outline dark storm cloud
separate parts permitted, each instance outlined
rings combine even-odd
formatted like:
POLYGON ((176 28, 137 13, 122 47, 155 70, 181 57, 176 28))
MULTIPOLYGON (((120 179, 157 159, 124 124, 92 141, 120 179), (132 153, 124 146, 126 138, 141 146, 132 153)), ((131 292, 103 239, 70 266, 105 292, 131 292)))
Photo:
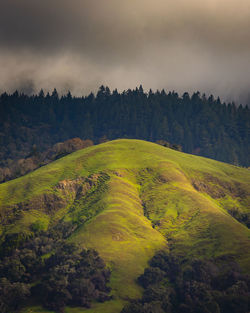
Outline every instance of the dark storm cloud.
POLYGON ((69 89, 77 93, 87 92, 101 84, 105 84, 122 89, 136 86, 141 83, 146 87, 193 91, 198 89, 210 93, 236 99, 247 97, 249 93, 250 69, 250 2, 246 0, 231 1, 227 0, 188 0, 79 0, 0 0, 0 84, 0 88, 11 90, 17 88, 33 92, 40 88, 50 89, 55 86, 62 91, 69 89))

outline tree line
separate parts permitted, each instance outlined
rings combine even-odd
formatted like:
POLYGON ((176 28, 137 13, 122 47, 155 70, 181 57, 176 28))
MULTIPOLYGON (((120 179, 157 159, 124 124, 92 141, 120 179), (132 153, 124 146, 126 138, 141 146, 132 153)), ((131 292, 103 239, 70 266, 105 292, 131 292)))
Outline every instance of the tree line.
POLYGON ((96 144, 102 139, 133 138, 146 140, 154 142, 162 140, 182 146, 184 152, 196 154, 237 165, 250 166, 250 109, 246 106, 237 106, 233 103, 222 103, 220 99, 196 92, 191 95, 184 93, 181 97, 177 92, 155 91, 145 92, 141 86, 133 90, 129 89, 122 92, 112 91, 107 87, 101 86, 96 95, 92 93, 84 97, 73 97, 70 92, 66 95, 60 97, 55 89, 52 93, 44 94, 42 89, 38 95, 29 96, 16 92, 12 94, 3 93, 0 97, 0 159, 4 161, 15 159, 20 159, 28 155, 35 144, 39 151, 44 151, 55 144, 78 136, 83 140, 90 139, 96 144))

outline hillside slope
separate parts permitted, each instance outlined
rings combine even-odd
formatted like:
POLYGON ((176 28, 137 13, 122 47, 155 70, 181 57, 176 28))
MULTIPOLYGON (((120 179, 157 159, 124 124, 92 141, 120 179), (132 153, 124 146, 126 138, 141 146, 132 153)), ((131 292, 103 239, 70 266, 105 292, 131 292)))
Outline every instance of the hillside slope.
MULTIPOLYGON (((1 240, 11 240, 17 242, 30 235, 37 228, 44 229, 63 222, 72 226, 72 233, 68 239, 88 248, 95 248, 100 254, 112 270, 111 283, 114 300, 95 306, 86 312, 119 312, 125 300, 140 297, 141 291, 135 280, 143 271, 151 257, 160 249, 169 249, 177 255, 189 257, 213 257, 228 256, 236 260, 246 272, 250 270, 250 232, 246 225, 250 210, 250 174, 249 170, 212 160, 175 151, 152 143, 136 140, 117 140, 78 151, 20 178, 0 185, 1 240), (237 220, 232 215, 236 216, 237 220)), ((68 312, 85 312, 85 310, 68 308, 68 312)), ((44 312, 36 308, 31 312, 44 312)))

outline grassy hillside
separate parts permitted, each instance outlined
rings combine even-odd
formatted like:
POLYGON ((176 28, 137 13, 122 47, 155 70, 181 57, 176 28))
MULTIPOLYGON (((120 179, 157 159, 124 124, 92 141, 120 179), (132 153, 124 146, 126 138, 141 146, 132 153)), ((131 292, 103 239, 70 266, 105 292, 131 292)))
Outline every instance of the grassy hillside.
MULTIPOLYGON (((20 178, 0 185, 0 210, 2 239, 8 234, 17 234, 21 238, 30 235, 35 227, 45 228, 63 221, 75 224, 74 232, 68 240, 73 241, 84 247, 96 249, 112 270, 111 283, 114 300, 103 304, 97 304, 90 310, 68 308, 68 313, 83 312, 119 312, 127 299, 140 297, 141 291, 135 280, 143 271, 151 257, 160 249, 170 249, 174 254, 190 257, 216 257, 226 255, 236 259, 246 272, 250 270, 250 231, 245 225, 232 217, 232 211, 240 215, 248 216, 250 211, 250 170, 200 157, 179 152, 152 143, 136 140, 116 140, 78 151, 20 178)), ((36 307, 30 307, 26 312, 47 312, 36 307)))

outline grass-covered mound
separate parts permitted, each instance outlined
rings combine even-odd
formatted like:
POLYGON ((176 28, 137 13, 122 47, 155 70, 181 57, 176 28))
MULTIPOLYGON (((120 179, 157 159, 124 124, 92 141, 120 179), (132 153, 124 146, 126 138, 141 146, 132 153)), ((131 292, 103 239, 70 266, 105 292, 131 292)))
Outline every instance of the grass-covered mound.
MULTIPOLYGON (((137 277, 142 274, 149 261, 158 250, 166 250, 179 257, 206 259, 227 256, 239 263, 245 272, 250 271, 250 245, 248 224, 250 207, 249 195, 250 175, 249 170, 220 162, 175 151, 152 143, 136 140, 117 140, 78 151, 20 178, 0 185, 0 203, 2 252, 9 248, 18 246, 24 239, 32 236, 37 232, 67 224, 68 228, 63 230, 65 238, 81 247, 96 249, 111 270, 110 286, 112 290, 113 300, 101 304, 94 304, 88 312, 119 312, 128 299, 139 298, 142 294, 142 289, 136 282, 137 277)), ((80 309, 68 308, 68 313, 84 312, 80 309)), ((35 305, 32 312, 40 312, 35 305)))

